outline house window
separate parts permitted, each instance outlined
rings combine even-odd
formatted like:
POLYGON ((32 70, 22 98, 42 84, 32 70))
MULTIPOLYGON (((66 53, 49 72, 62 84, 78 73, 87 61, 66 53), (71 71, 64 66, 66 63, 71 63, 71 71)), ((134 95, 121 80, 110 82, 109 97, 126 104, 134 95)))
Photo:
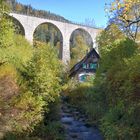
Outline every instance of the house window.
POLYGON ((97 67, 97 63, 93 63, 87 64, 83 63, 83 67, 82 65, 83 69, 96 69, 97 67))
POLYGON ((97 67, 97 63, 90 63, 90 69, 96 69, 97 67))
POLYGON ((78 77, 79 81, 80 82, 84 82, 92 80, 95 78, 94 74, 86 73, 82 73, 81 75, 80 73, 78 77))
POLYGON ((86 81, 86 75, 81 75, 83 76, 80 76, 79 80, 82 81, 80 82, 86 81))
POLYGON ((85 63, 83 63, 83 68, 86 69, 87 67, 85 63))

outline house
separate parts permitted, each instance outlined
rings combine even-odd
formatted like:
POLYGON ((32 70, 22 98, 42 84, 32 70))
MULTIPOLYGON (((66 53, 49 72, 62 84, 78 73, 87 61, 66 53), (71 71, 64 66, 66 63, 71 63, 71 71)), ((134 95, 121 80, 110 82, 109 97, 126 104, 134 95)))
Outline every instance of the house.
POLYGON ((100 57, 99 55, 94 48, 92 48, 81 61, 74 65, 70 71, 70 75, 69 75, 71 78, 74 77, 77 79, 78 79, 79 82, 83 82, 89 79, 90 78, 94 78, 95 76, 96 70, 98 66, 98 62, 100 57))

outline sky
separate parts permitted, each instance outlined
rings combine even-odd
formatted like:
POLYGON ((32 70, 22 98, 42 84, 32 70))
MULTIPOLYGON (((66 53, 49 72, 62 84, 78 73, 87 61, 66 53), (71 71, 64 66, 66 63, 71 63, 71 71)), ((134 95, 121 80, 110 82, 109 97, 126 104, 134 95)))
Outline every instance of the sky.
POLYGON ((104 10, 105 8, 105 3, 109 3, 112 1, 110 0, 17 0, 17 1, 22 3, 23 4, 29 4, 34 8, 41 10, 46 10, 56 14, 60 15, 69 20, 74 22, 81 23, 87 23, 91 25, 95 25, 98 27, 106 27, 108 19, 104 10))

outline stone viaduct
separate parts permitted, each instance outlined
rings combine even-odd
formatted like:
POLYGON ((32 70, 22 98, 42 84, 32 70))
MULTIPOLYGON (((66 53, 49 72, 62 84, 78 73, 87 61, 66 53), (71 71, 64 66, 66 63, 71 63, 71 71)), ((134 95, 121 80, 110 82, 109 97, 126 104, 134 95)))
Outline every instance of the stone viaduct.
POLYGON ((96 37, 101 30, 102 29, 92 28, 94 27, 89 27, 82 25, 70 23, 58 21, 42 18, 26 15, 18 14, 14 13, 10 13, 10 16, 14 18, 20 22, 20 23, 23 27, 25 34, 25 38, 31 43, 33 43, 33 35, 35 31, 38 26, 44 23, 48 23, 52 24, 58 28, 62 35, 63 39, 62 55, 62 59, 64 63, 67 63, 70 59, 70 38, 73 32, 78 29, 81 29, 87 32, 91 37, 93 42, 93 46, 98 52, 98 48, 96 43, 95 40, 96 37))

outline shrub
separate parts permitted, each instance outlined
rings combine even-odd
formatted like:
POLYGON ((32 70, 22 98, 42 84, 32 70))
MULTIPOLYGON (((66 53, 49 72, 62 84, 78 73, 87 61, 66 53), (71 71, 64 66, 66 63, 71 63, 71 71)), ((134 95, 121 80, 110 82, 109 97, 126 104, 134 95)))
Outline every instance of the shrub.
POLYGON ((106 46, 104 50, 101 55, 100 66, 96 74, 96 77, 94 83, 86 84, 88 83, 80 84, 72 89, 69 93, 71 103, 78 106, 81 109, 87 114, 88 118, 92 124, 99 124, 100 128, 104 135, 105 139, 112 140, 122 139, 125 140, 138 140, 140 137, 139 133, 140 131, 140 123, 139 119, 140 113, 140 98, 139 94, 140 88, 140 53, 136 43, 128 39, 118 40, 110 45, 106 46))

